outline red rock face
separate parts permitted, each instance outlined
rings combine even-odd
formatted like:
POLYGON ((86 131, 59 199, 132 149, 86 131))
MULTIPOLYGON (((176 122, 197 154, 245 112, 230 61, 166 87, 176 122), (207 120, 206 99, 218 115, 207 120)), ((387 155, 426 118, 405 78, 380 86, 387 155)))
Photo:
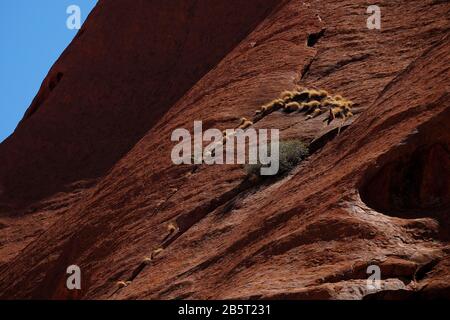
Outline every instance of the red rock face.
POLYGON ((450 44, 448 36, 450 4, 439 1, 382 2, 382 31, 366 29, 366 1, 237 1, 233 7, 229 1, 157 3, 100 2, 85 24, 83 31, 56 64, 16 132, 0 147, 3 214, 0 218, 0 298, 127 299, 281 298, 304 299, 396 299, 448 296, 449 175, 449 108, 450 44), (169 158, 173 145, 169 137, 175 128, 192 128, 194 120, 202 120, 205 128, 214 127, 220 129, 233 128, 240 117, 251 118, 258 107, 297 85, 324 89, 355 101, 355 115, 341 134, 325 134, 341 125, 338 121, 327 128, 322 117, 306 121, 304 115, 274 112, 256 124, 256 128, 280 128, 281 139, 298 138, 308 143, 317 138, 313 154, 285 177, 261 183, 247 179, 241 165, 174 165, 169 158), (73 263, 82 269, 82 290, 74 293, 66 290, 66 268, 73 263), (376 264, 381 268, 382 287, 374 292, 367 289, 367 266, 376 264), (132 281, 127 287, 119 288, 117 281, 132 281), (168 229, 170 222, 178 227, 171 235, 168 229), (142 261, 156 252, 148 265, 142 261))
POLYGON ((210 4, 192 1, 149 2, 141 0, 130 6, 128 1, 100 1, 75 39, 52 68, 34 100, 14 134, 0 146, 0 156, 2 163, 0 170, 0 183, 4 188, 0 201, 5 207, 20 208, 59 191, 72 189, 71 183, 84 180, 89 183, 103 175, 122 157, 126 154, 143 135, 154 126, 176 101, 182 97, 204 74, 212 68, 231 50, 278 4, 279 0, 225 1, 216 1, 210 4))

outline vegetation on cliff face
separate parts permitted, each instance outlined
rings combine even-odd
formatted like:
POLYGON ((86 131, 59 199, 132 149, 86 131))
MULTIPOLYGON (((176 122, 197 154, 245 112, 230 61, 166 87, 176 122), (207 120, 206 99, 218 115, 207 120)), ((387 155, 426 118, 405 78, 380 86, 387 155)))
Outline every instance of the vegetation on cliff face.
MULTIPOLYGON (((279 167, 278 176, 288 173, 304 159, 308 156, 308 148, 301 140, 297 139, 293 139, 291 140, 281 141, 279 144, 279 167)), ((245 171, 248 176, 260 176, 261 168, 263 165, 259 162, 256 164, 247 164, 243 167, 245 171)))

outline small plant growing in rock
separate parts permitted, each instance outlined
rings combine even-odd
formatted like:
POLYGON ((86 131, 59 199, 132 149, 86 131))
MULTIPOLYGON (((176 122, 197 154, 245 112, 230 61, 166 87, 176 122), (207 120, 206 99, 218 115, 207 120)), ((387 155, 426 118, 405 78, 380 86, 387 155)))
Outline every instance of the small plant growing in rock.
MULTIPOLYGON (((307 147, 300 139, 296 139, 281 141, 279 147, 279 170, 277 176, 280 176, 289 172, 303 160, 308 156, 309 152, 307 147)), ((260 175, 262 164, 258 162, 257 164, 248 164, 243 167, 248 177, 259 177, 260 175)))

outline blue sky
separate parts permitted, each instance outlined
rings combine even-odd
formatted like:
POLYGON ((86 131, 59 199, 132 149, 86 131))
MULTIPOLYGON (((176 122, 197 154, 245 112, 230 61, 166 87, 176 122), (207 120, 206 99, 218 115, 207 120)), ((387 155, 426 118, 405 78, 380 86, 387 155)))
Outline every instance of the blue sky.
POLYGON ((80 6, 82 23, 98 0, 0 0, 0 143, 12 133, 36 94, 44 78, 51 67, 76 34, 78 30, 71 30, 66 27, 66 22, 69 15, 65 12, 70 5, 80 6))

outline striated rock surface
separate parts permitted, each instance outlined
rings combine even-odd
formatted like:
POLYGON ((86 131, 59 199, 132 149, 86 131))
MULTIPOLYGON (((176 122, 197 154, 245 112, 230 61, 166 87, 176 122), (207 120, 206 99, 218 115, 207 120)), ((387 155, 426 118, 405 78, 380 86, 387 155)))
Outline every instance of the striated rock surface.
POLYGON ((251 1, 191 1, 149 2, 100 1, 80 33, 53 68, 16 132, 0 146, 0 184, 2 211, 0 218, 0 298, 89 299, 223 299, 233 298, 287 299, 404 299, 449 297, 450 130, 450 83, 449 3, 445 1, 379 1, 382 12, 382 30, 366 29, 366 1, 251 1), (355 101, 355 115, 340 135, 327 133, 340 125, 339 121, 326 127, 323 116, 307 121, 302 114, 273 113, 257 123, 256 128, 280 128, 282 139, 299 138, 306 142, 321 141, 312 154, 286 177, 264 183, 251 183, 240 165, 173 165, 170 159, 172 130, 180 127, 192 130, 194 120, 202 120, 205 128, 232 129, 240 117, 251 117, 258 107, 297 86, 321 88, 355 101), (82 290, 75 292, 66 290, 66 268, 74 263, 82 269, 82 290), (379 265, 382 277, 381 288, 371 291, 367 286, 367 266, 379 265), (141 262, 159 247, 164 249, 147 266, 141 262), (176 224, 178 229, 168 237, 168 224, 176 224), (119 289, 117 281, 133 281, 127 287, 119 289))

